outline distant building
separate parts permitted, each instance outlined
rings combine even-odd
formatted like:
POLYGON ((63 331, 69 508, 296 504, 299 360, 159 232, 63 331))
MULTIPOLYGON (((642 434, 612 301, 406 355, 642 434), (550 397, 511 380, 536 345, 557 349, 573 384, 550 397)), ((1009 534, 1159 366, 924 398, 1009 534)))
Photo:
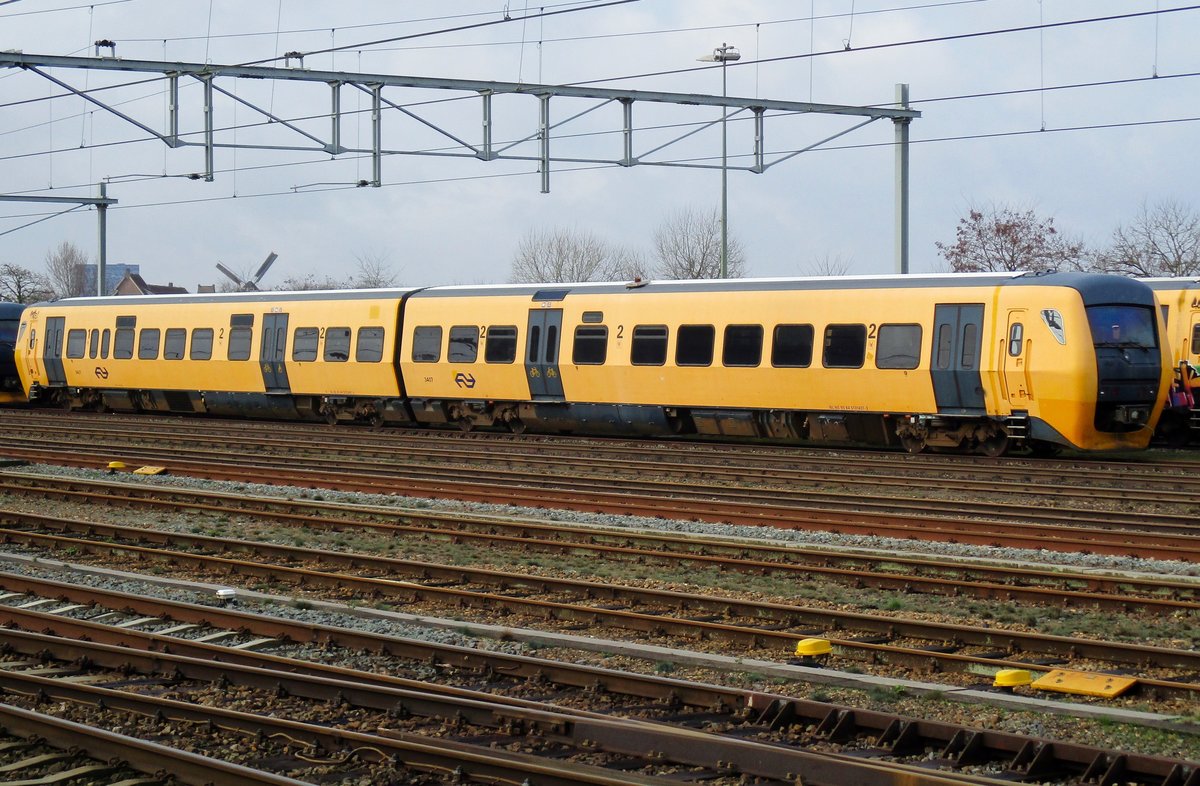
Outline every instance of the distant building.
MULTIPOLYGON (((140 265, 134 264, 107 263, 105 267, 105 283, 103 295, 110 295, 115 293, 118 285, 127 274, 140 274, 140 265)), ((92 263, 83 264, 84 272, 84 286, 81 296, 96 296, 97 265, 92 263)))
POLYGON ((178 294, 188 294, 187 288, 175 286, 171 283, 164 285, 147 284, 138 273, 127 273, 116 285, 113 294, 118 295, 178 294))
POLYGON ((216 285, 210 284, 202 284, 198 285, 197 292, 199 294, 203 294, 216 293, 216 285))

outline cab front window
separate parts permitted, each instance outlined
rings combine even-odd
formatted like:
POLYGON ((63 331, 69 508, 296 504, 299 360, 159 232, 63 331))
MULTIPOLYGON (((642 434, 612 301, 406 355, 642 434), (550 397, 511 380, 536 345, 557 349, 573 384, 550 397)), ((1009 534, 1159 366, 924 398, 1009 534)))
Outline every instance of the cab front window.
POLYGON ((1153 309, 1133 306, 1092 306, 1087 309, 1089 323, 1095 345, 1099 347, 1130 347, 1151 349, 1157 347, 1153 309))

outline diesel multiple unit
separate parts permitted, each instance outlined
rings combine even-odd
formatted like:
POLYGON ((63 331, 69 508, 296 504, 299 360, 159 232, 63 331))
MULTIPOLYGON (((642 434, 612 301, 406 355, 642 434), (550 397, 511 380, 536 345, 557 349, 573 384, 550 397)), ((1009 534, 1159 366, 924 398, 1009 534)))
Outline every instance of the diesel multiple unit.
POLYGON ((1011 448, 1111 450, 1146 447, 1170 387, 1172 368, 1154 295, 1147 285, 1118 276, 1051 273, 455 287, 348 291, 90 298, 40 304, 24 310, 16 340, 16 366, 30 399, 78 408, 406 424, 624 435, 700 434, 772 440, 904 446, 910 452, 931 448, 999 454, 1011 448))

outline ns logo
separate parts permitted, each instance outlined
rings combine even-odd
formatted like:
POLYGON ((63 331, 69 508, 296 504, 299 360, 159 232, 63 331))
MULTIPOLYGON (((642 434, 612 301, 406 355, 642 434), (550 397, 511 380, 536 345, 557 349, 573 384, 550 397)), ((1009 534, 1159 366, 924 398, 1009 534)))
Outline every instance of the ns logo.
POLYGON ((473 375, 462 372, 458 372, 455 377, 455 382, 458 387, 463 388, 471 389, 476 385, 476 380, 473 375))

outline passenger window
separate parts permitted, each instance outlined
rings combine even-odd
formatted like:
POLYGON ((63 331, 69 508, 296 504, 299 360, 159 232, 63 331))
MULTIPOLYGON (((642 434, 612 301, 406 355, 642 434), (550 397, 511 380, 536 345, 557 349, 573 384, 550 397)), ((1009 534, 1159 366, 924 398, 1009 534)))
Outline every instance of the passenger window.
POLYGON ((712 363, 715 328, 710 325, 683 325, 678 328, 675 361, 677 366, 708 366, 712 363))
POLYGON ((211 359, 214 331, 210 328, 197 328, 192 330, 189 359, 194 360, 207 360, 211 359))
POLYGON ((922 329, 920 325, 881 325, 879 329, 876 353, 876 367, 882 369, 916 369, 919 364, 922 329))
POLYGON ((485 362, 490 363, 511 363, 515 361, 517 338, 517 328, 510 326, 488 326, 485 343, 485 362))
POLYGON ((438 326, 429 326, 427 327, 415 327, 413 336, 412 361, 417 362, 428 362, 435 363, 440 360, 441 352, 442 328, 438 326))
POLYGON ((178 360, 183 359, 186 346, 186 330, 181 328, 174 328, 166 330, 163 357, 168 360, 178 360))
POLYGON ((937 342, 936 369, 946 369, 950 368, 953 341, 952 328, 951 324, 941 324, 938 329, 937 342))
POLYGON ((356 362, 372 363, 381 361, 383 355, 384 335, 384 327, 363 327, 358 330, 355 357, 356 362))
POLYGON ((529 350, 528 363, 535 363, 538 361, 540 348, 540 326, 532 326, 530 330, 529 346, 529 350))
POLYGON ((631 361, 632 365, 664 365, 667 357, 668 331, 667 326, 636 326, 632 333, 631 361))
POLYGON ((476 326, 458 326, 450 328, 448 354, 447 358, 449 362, 460 363, 473 363, 477 360, 479 332, 476 326))
POLYGON ((99 339, 100 331, 96 329, 90 330, 89 343, 89 359, 96 359, 98 355, 99 339))
POLYGON ((327 362, 347 362, 350 356, 351 332, 349 327, 331 327, 326 329, 323 360, 327 362))
POLYGON ((113 348, 113 355, 114 359, 129 359, 133 357, 133 351, 136 335, 134 329, 118 328, 115 332, 115 336, 113 348))
POLYGON ((159 329, 142 329, 139 334, 138 349, 138 359, 156 359, 158 358, 161 333, 159 329))
POLYGON ((964 369, 974 369, 976 360, 976 347, 978 340, 978 325, 971 323, 967 323, 963 329, 963 343, 961 355, 961 367, 964 369))
POLYGON ((293 341, 293 351, 292 360, 298 362, 312 362, 317 360, 320 328, 314 327, 299 327, 294 330, 293 341))
POLYGON ((107 359, 109 355, 110 340, 111 334, 109 329, 104 329, 102 333, 100 355, 101 359, 107 359))
POLYGON ((859 324, 845 324, 843 325, 830 325, 826 327, 824 339, 823 366, 827 368, 861 368, 865 359, 866 326, 859 324))
POLYGON ((66 354, 68 358, 83 358, 85 354, 87 334, 86 330, 78 329, 73 329, 68 331, 67 340, 67 350, 66 354))
POLYGON ((724 332, 723 353, 722 361, 724 366, 741 367, 757 367, 761 363, 763 328, 758 325, 727 325, 724 332))
POLYGON ((580 326, 575 329, 572 362, 578 365, 599 365, 604 363, 606 359, 608 331, 606 327, 588 327, 580 326))
POLYGON ((782 324, 775 327, 773 338, 772 357, 772 365, 776 367, 810 367, 812 358, 814 331, 813 325, 787 324, 782 324))
POLYGON ((1021 355, 1023 344, 1023 327, 1022 323, 1013 323, 1010 330, 1008 351, 1010 356, 1015 357, 1021 355))
POLYGON ((252 341, 252 328, 239 327, 230 329, 227 358, 232 361, 241 361, 248 360, 250 356, 252 341))

